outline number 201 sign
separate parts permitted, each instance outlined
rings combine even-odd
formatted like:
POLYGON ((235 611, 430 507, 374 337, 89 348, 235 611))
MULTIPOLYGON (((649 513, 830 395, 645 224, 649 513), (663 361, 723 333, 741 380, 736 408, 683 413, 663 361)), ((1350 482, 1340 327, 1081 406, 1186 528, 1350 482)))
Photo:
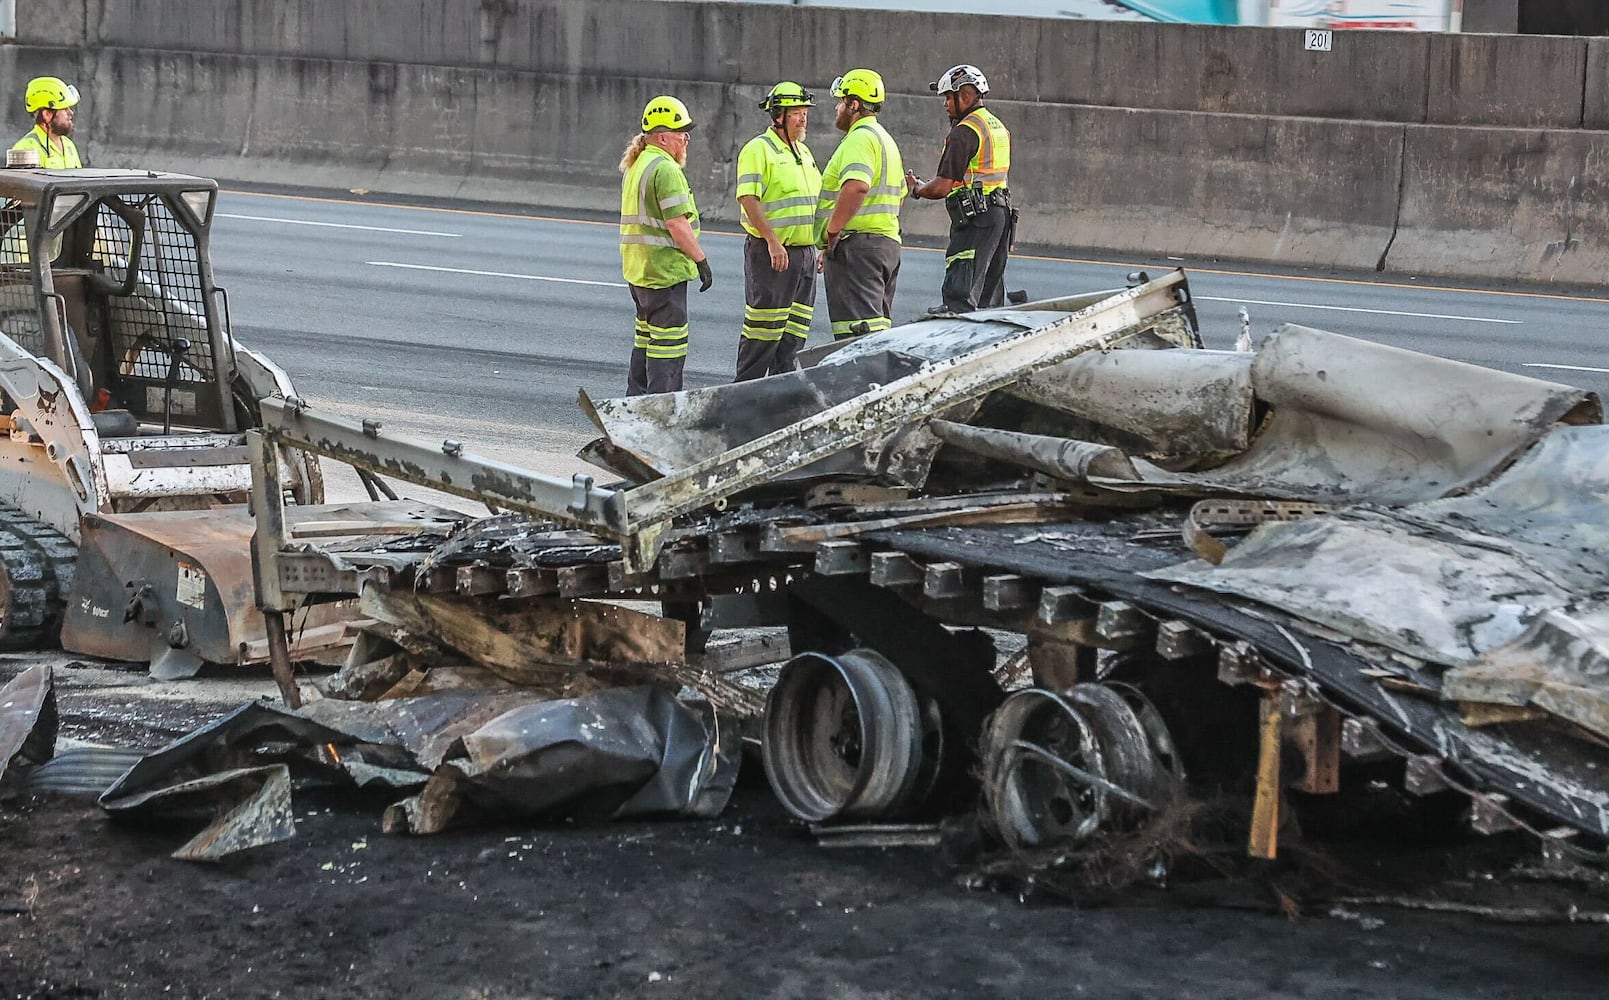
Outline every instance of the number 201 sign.
POLYGON ((1328 29, 1306 29, 1305 34, 1304 48, 1308 51, 1323 52, 1330 52, 1332 48, 1333 32, 1328 29))

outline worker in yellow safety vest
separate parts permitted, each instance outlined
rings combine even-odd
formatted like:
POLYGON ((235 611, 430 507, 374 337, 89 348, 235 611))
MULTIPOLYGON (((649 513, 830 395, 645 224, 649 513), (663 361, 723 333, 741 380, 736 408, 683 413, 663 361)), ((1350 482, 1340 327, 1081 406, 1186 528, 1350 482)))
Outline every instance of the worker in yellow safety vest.
POLYGON ((930 312, 960 313, 1003 305, 1005 268, 1014 237, 1017 214, 1011 203, 1008 180, 1011 156, 1011 133, 981 101, 990 90, 986 79, 977 66, 962 64, 951 68, 929 87, 941 96, 952 127, 944 143, 934 179, 924 182, 910 172, 905 179, 913 197, 945 201, 951 223, 942 288, 943 306, 930 312))
POLYGON ((816 294, 817 253, 815 248, 814 217, 822 179, 805 139, 814 96, 791 80, 774 86, 758 106, 769 115, 771 126, 743 145, 738 157, 736 194, 747 236, 744 249, 745 313, 737 353, 735 382, 791 371, 795 354, 809 336, 816 294))
POLYGON ((702 293, 713 285, 713 274, 699 240, 700 226, 697 207, 684 172, 688 144, 694 124, 684 103, 672 96, 657 96, 647 103, 641 119, 641 132, 630 141, 619 164, 623 176, 619 233, 622 271, 636 305, 635 335, 629 368, 627 395, 680 391, 688 347, 687 282, 698 277, 702 293))
POLYGON ((78 168, 83 166, 78 149, 70 137, 74 126, 75 108, 80 98, 77 88, 56 77, 40 77, 30 80, 25 89, 25 107, 34 120, 34 127, 13 145, 12 149, 31 149, 39 151, 41 167, 56 169, 78 168))
POLYGON ((867 69, 854 69, 835 80, 830 91, 837 100, 835 126, 846 133, 824 169, 816 216, 816 243, 823 250, 820 267, 824 274, 832 332, 835 338, 888 330, 901 255, 900 208, 906 193, 903 164, 897 144, 876 119, 887 96, 881 75, 867 69))

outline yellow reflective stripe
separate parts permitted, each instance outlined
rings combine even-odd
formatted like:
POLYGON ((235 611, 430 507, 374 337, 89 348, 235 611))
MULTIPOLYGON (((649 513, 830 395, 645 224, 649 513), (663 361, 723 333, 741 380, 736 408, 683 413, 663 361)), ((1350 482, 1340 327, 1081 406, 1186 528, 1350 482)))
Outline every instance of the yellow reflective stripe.
POLYGON ((975 249, 968 249, 946 257, 945 262, 946 267, 957 261, 975 259, 975 249))
POLYGON ((674 239, 668 236, 662 236, 639 234, 626 234, 621 236, 619 242, 623 245, 642 245, 676 247, 677 243, 674 239))
POLYGON ((745 306, 745 317, 759 321, 766 321, 786 318, 791 311, 789 307, 771 308, 762 308, 745 306))
POLYGON ((798 196, 795 197, 764 202, 764 206, 768 211, 777 209, 797 207, 813 207, 817 200, 814 196, 798 196))
POLYGON ((763 177, 760 173, 741 174, 737 179, 737 185, 740 188, 747 184, 760 185, 763 181, 763 177))
POLYGON ((783 330, 760 330, 744 326, 740 335, 745 339, 763 342, 779 342, 783 335, 783 330))
POLYGON ((689 327, 686 323, 672 327, 657 327, 645 322, 641 327, 656 339, 663 339, 680 337, 685 338, 688 333, 689 327))
POLYGON ((858 327, 864 324, 867 333, 874 333, 889 329, 892 324, 888 318, 879 316, 862 319, 855 319, 832 322, 832 332, 835 336, 854 335, 853 327, 858 327))

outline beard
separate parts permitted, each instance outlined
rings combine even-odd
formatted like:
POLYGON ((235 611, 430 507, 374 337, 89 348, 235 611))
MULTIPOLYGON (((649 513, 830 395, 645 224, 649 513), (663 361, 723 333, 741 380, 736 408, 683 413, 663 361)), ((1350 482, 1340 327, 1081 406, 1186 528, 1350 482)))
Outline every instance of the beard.
POLYGON ((670 154, 679 167, 685 167, 687 158, 687 147, 683 146, 670 154))

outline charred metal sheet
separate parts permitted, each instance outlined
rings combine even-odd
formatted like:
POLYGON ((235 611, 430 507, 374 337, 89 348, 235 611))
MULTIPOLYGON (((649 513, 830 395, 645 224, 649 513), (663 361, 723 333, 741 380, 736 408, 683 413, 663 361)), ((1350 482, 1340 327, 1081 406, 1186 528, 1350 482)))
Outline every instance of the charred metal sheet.
POLYGON ((1020 397, 1148 442, 1152 454, 1187 457, 1197 461, 1220 460, 1244 451, 1250 443, 1253 427, 1252 354, 1198 350, 1121 351, 1085 355, 1028 376, 1010 391, 1020 397))
POLYGON ((48 761, 54 753, 58 722, 52 668, 48 665, 41 665, 26 670, 0 689, 0 794, 17 785, 29 769, 48 761))
POLYGON ((984 427, 974 427, 945 420, 933 420, 927 426, 942 441, 976 454, 1005 461, 1071 482, 1088 483, 1095 479, 1137 480, 1138 473, 1130 458, 1117 448, 1091 443, 984 427))
MULTIPOLYGON (((775 376, 768 379, 679 392, 594 401, 581 393, 581 408, 606 436, 604 443, 627 454, 662 476, 802 419, 863 393, 870 385, 885 384, 921 369, 923 361, 891 348, 879 353, 858 357, 851 363, 825 365, 775 376)), ((844 453, 800 471, 798 479, 835 474, 869 474, 876 471, 863 453, 844 453)), ((888 333, 911 334, 913 327, 902 327, 870 337, 885 338, 888 333)), ((1005 325, 1003 332, 1015 332, 1018 327, 1005 325)), ((993 329, 992 324, 962 324, 993 329)), ((934 324, 922 323, 913 329, 922 330, 934 324)))
MULTIPOLYGON (((1493 475, 1557 423, 1599 423, 1603 416, 1596 396, 1583 390, 1287 324, 1264 341, 1249 369, 1251 400, 1245 399, 1237 362, 1214 352, 1119 352, 1068 361, 1060 371, 1082 363, 1101 376, 1100 390, 1082 400, 1041 390, 1028 394, 1037 401, 1052 399, 1095 429, 1109 428, 1164 448, 1173 467, 1219 463, 1204 471, 1173 471, 1135 457, 1133 475, 1088 475, 1084 481, 1115 493, 1154 490, 1202 496, 1247 496, 1335 503, 1408 503, 1457 494, 1493 475), (1244 450, 1224 460, 1224 449, 1263 407, 1269 413, 1244 450), (1178 367, 1177 391, 1169 391, 1167 374, 1178 367), (1173 449, 1184 445, 1207 449, 1193 456, 1173 449), (1148 437, 1144 422, 1153 421, 1157 432, 1148 437)), ((1055 450, 1054 437, 1030 445, 1026 436, 1011 448, 1025 467, 1042 468, 1033 455, 1055 450)), ((1087 380, 1082 372, 1071 384, 1082 387, 1087 380)))
POLYGON ((506 713, 458 739, 421 794, 388 810, 387 827, 415 833, 437 832, 455 818, 462 803, 499 816, 566 816, 595 819, 664 814, 711 817, 723 810, 734 785, 742 747, 737 731, 714 714, 685 705, 657 687, 613 688, 576 698, 529 704, 506 713))
POLYGON ((1504 644, 1519 641, 1532 621, 1609 589, 1609 564, 1597 556, 1609 542, 1609 462, 1609 426, 1563 427, 1548 435, 1493 482, 1468 496, 1410 505, 1399 510, 1355 508, 1294 523, 1265 525, 1228 552, 1220 566, 1191 563, 1150 574, 1155 578, 1251 599, 1356 638, 1450 667, 1460 665, 1504 644))
POLYGON ((29 794, 47 793, 60 795, 98 797, 114 784, 119 777, 146 755, 147 751, 133 748, 117 747, 77 747, 59 753, 29 773, 22 783, 22 790, 29 794))
POLYGON ((102 807, 113 811, 126 799, 145 796, 150 792, 238 766, 283 761, 283 756, 260 753, 262 747, 275 747, 283 754, 291 748, 351 743, 351 737, 337 729, 320 724, 291 711, 266 702, 251 702, 144 757, 130 768, 100 797, 102 807))
POLYGON ((1324 501, 1406 503, 1449 495, 1474 485, 1500 468, 1557 423, 1600 423, 1603 415, 1596 396, 1584 390, 1298 326, 1283 325, 1259 347, 1252 372, 1254 392, 1273 411, 1245 453, 1208 472, 1145 475, 1149 484, 1205 487, 1222 493, 1324 501))
POLYGON ((1444 674, 1442 696, 1452 700, 1516 706, 1535 706, 1609 739, 1609 606, 1596 601, 1586 607, 1548 612, 1537 618, 1520 637, 1444 674))
POLYGON ((225 770, 139 793, 102 801, 102 805, 116 817, 156 816, 167 817, 220 814, 212 823, 171 855, 180 860, 211 862, 244 850, 284 841, 295 835, 295 825, 292 811, 290 770, 284 763, 265 766, 225 770))

